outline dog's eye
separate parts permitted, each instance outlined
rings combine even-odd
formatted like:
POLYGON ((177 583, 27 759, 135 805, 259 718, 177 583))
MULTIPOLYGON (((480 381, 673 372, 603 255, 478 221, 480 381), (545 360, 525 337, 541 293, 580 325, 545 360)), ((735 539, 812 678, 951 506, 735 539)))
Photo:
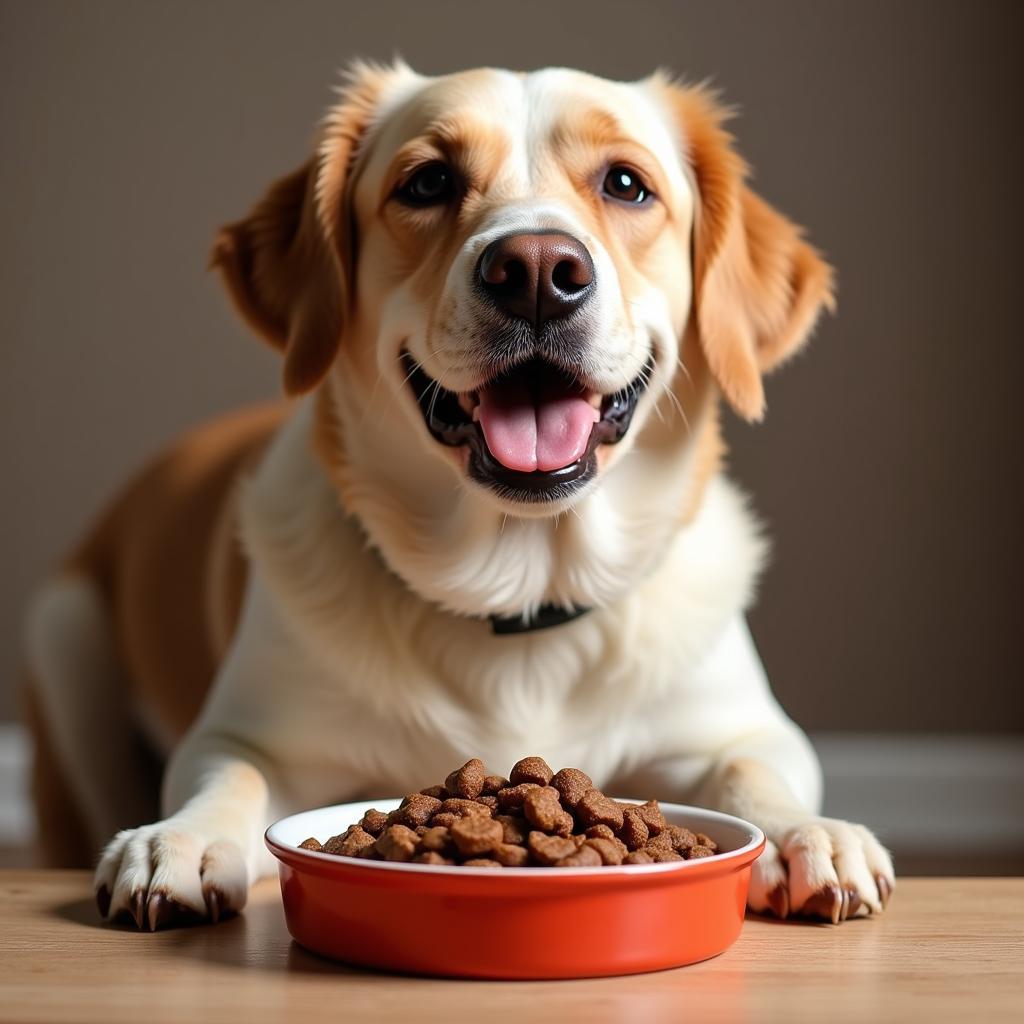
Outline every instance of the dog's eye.
POLYGON ((447 202, 455 193, 455 179, 451 170, 444 164, 438 161, 434 161, 419 168, 398 190, 396 194, 398 198, 409 205, 420 206, 429 206, 447 202))
POLYGON ((615 199, 632 204, 641 204, 647 201, 651 194, 636 172, 626 166, 614 166, 608 172, 604 180, 603 189, 605 194, 615 199))

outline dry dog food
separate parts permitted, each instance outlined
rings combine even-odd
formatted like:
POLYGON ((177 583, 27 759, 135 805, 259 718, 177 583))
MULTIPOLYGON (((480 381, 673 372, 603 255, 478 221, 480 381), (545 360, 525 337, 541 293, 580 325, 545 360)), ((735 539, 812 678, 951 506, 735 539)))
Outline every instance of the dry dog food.
POLYGON ((313 837, 304 841, 300 847, 343 857, 471 867, 572 867, 651 863, 708 857, 717 853, 717 846, 709 836, 667 823, 655 799, 639 805, 618 802, 602 794, 583 771, 568 767, 554 773, 541 757, 526 757, 515 764, 508 778, 489 774, 483 762, 474 758, 449 775, 444 783, 409 795, 390 813, 369 809, 360 821, 322 844, 313 837))

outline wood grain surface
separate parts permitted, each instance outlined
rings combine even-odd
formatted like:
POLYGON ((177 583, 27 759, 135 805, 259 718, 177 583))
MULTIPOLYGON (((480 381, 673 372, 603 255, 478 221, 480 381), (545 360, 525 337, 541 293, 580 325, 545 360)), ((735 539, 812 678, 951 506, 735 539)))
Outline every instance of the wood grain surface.
POLYGON ((85 872, 0 871, 0 1021, 242 1022, 328 1020, 426 1022, 435 1021, 538 1022, 787 1021, 954 1021, 1020 1019, 1024 1002, 1024 878, 902 879, 884 917, 851 921, 837 927, 749 918, 737 944, 715 960, 673 971, 611 979, 559 982, 467 982, 396 976, 343 967, 309 954, 289 940, 275 881, 256 887, 245 914, 219 925, 145 934, 99 923, 85 872))

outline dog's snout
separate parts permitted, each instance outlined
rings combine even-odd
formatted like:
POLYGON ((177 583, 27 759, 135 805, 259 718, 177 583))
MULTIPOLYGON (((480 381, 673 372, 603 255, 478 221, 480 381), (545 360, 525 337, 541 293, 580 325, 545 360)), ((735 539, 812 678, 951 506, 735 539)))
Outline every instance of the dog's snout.
POLYGON ((492 242, 482 253, 477 270, 479 283, 499 308, 513 316, 527 320, 539 328, 550 320, 570 315, 584 303, 593 289, 595 277, 594 264, 585 246, 578 240, 563 232, 510 233, 492 242))

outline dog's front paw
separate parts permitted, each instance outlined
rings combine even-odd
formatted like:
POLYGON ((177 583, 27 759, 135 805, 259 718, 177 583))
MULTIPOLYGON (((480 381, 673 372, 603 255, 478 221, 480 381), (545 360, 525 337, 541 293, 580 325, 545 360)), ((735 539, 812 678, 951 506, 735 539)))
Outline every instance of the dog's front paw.
POLYGON ((100 913, 106 919, 130 919, 140 929, 154 931, 162 927, 206 921, 215 923, 224 916, 241 910, 245 903, 248 889, 248 872, 243 851, 236 842, 210 838, 172 820, 119 832, 106 847, 95 873, 94 888, 100 913))
POLYGON ((879 913, 885 908, 895 887, 893 867, 888 853, 866 827, 835 819, 811 818, 770 838, 764 852, 754 865, 748 899, 749 908, 758 912, 768 911, 781 918, 799 916, 826 920, 836 924, 852 916, 879 913))

